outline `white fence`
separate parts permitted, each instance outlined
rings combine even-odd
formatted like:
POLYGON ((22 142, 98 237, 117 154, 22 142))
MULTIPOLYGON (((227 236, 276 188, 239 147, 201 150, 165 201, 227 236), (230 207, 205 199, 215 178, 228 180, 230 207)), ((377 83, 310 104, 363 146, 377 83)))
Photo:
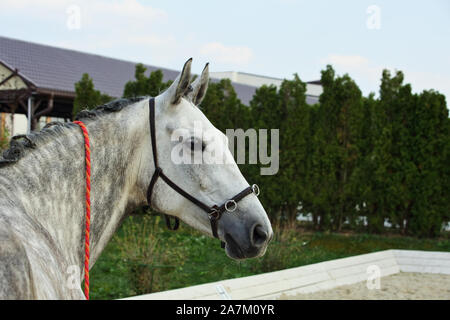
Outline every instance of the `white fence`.
POLYGON ((131 297, 126 299, 144 299, 167 300, 178 299, 182 300, 203 299, 275 299, 283 295, 293 295, 303 293, 309 293, 368 280, 368 267, 373 266, 379 267, 381 277, 401 272, 429 273, 450 274, 450 252, 438 252, 403 250, 387 250, 378 252, 329 261, 247 277, 226 280, 156 293, 131 297))

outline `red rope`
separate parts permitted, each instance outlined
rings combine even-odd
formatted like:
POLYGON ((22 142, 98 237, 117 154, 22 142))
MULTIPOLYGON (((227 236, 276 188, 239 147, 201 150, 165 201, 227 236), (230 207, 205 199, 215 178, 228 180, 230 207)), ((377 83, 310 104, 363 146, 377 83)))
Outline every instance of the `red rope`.
POLYGON ((86 179, 86 213, 85 236, 85 259, 84 263, 85 279, 85 286, 84 290, 86 299, 89 300, 89 265, 90 249, 89 245, 90 243, 89 239, 90 227, 90 179, 91 173, 90 150, 90 144, 88 132, 86 127, 83 122, 79 121, 74 121, 74 123, 80 126, 83 132, 84 138, 85 147, 86 179))

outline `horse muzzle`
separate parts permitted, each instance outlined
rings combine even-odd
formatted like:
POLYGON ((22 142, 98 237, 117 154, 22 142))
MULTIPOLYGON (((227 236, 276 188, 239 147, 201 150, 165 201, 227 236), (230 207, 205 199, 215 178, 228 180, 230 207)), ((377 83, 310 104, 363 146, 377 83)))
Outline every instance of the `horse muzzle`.
POLYGON ((230 232, 225 232, 224 241, 225 239, 225 249, 228 256, 233 259, 238 260, 258 257, 264 255, 268 245, 272 238, 273 234, 271 228, 259 223, 255 223, 243 233, 242 230, 233 228, 230 232))

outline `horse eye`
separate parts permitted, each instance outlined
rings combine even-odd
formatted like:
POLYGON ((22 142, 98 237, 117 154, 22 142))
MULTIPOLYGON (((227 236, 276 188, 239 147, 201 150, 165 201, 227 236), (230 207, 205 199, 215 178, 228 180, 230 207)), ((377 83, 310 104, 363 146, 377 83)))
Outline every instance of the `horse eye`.
POLYGON ((192 137, 190 140, 190 147, 192 152, 196 151, 194 150, 199 150, 200 145, 201 143, 201 147, 202 153, 205 150, 206 146, 203 141, 200 140, 196 138, 192 137))

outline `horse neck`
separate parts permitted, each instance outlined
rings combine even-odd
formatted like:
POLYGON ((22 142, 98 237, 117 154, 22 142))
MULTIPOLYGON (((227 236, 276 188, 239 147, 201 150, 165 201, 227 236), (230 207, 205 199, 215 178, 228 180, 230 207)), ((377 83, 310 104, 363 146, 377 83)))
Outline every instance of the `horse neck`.
POLYGON ((87 126, 91 136, 91 163, 92 167, 91 196, 91 212, 92 216, 91 223, 92 263, 94 263, 113 235, 125 217, 137 208, 146 204, 146 191, 151 175, 152 167, 150 138, 148 120, 148 99, 133 106, 125 107, 122 111, 108 114, 87 126))
MULTIPOLYGON (((89 132, 91 155, 91 191, 90 266, 92 266, 127 214, 145 203, 145 185, 152 169, 148 122, 148 114, 144 101, 117 111, 98 116, 96 120, 86 120, 85 124, 89 132)), ((72 125, 68 128, 64 128, 61 135, 36 148, 20 161, 20 171, 24 183, 15 185, 24 192, 20 199, 27 214, 39 222, 60 249, 67 262, 81 267, 84 262, 85 208, 85 163, 84 142, 81 130, 78 126, 72 125), (26 186, 33 186, 32 191, 26 186)))

